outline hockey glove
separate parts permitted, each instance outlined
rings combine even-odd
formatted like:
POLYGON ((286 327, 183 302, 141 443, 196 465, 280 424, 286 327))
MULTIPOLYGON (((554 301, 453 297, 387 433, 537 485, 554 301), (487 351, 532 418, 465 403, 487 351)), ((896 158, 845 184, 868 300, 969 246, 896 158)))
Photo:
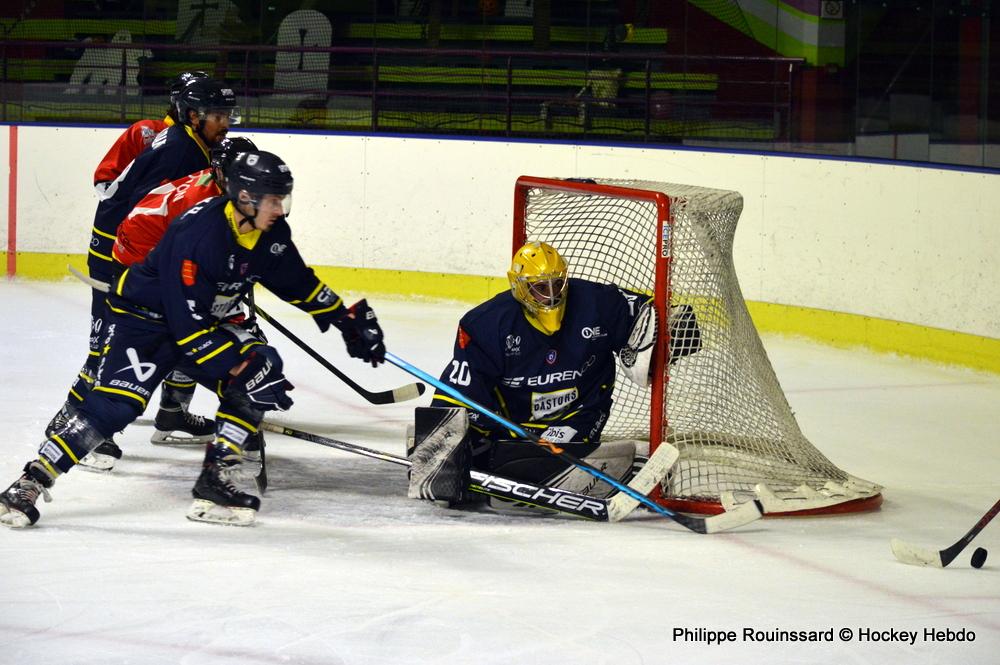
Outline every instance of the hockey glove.
POLYGON ((349 308, 343 316, 333 323, 342 333, 349 355, 369 363, 375 368, 383 362, 386 350, 383 341, 383 333, 374 312, 368 305, 364 298, 349 308))
POLYGON ((265 345, 255 346, 246 359, 247 365, 230 381, 222 396, 240 401, 248 402, 251 407, 259 411, 286 410, 292 406, 293 400, 286 394, 295 387, 282 374, 283 364, 276 350, 272 347, 265 345))

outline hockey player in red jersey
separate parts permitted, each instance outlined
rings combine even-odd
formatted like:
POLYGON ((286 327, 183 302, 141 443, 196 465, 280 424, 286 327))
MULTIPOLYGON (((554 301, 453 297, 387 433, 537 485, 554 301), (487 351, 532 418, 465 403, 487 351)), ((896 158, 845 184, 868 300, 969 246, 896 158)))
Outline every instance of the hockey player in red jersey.
POLYGON ((114 259, 126 268, 142 260, 162 237, 171 221, 200 201, 223 194, 225 184, 224 170, 238 153, 257 149, 252 141, 244 137, 225 138, 210 151, 211 166, 153 189, 137 204, 118 228, 112 252, 114 259))
POLYGON ((177 122, 177 112, 176 107, 177 97, 183 88, 193 80, 207 78, 207 74, 202 71, 181 72, 171 83, 169 88, 170 100, 168 112, 162 120, 152 119, 140 120, 132 125, 121 134, 102 159, 94 173, 94 186, 100 199, 110 198, 115 193, 117 186, 116 180, 133 160, 144 150, 149 147, 156 135, 177 122))

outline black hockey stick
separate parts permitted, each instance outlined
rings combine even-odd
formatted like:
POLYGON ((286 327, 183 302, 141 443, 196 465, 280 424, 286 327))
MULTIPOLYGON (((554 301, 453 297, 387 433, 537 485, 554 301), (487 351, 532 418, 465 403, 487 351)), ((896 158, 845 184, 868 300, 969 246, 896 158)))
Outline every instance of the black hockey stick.
POLYGON ((948 548, 938 551, 919 547, 894 538, 890 543, 893 554, 900 561, 906 564, 943 568, 949 565, 966 547, 993 519, 1000 511, 1000 500, 998 500, 972 528, 968 533, 948 548))
MULTIPOLYGON (((563 514, 592 521, 616 521, 611 518, 608 501, 556 488, 536 485, 472 469, 470 473, 469 490, 484 495, 512 501, 547 511, 563 514)), ((325 446, 407 467, 413 466, 410 460, 404 457, 325 437, 264 420, 260 425, 261 429, 316 443, 325 446)))
POLYGON ((759 500, 751 500, 723 513, 709 517, 693 516, 676 512, 658 504, 647 496, 652 487, 637 487, 635 481, 625 484, 587 463, 556 443, 540 438, 512 421, 494 412, 464 395, 452 387, 392 353, 387 351, 385 355, 386 360, 454 398, 467 408, 474 410, 509 429, 520 437, 535 444, 579 469, 619 490, 619 494, 611 500, 621 500, 629 512, 640 503, 662 516, 666 517, 697 533, 706 534, 734 528, 762 518, 763 509, 759 500))
POLYGON ((253 308, 256 313, 290 340, 369 402, 375 404, 387 404, 405 401, 414 399, 422 395, 427 387, 421 383, 413 383, 404 385, 392 390, 373 392, 362 387, 328 361, 322 356, 254 303, 253 308))

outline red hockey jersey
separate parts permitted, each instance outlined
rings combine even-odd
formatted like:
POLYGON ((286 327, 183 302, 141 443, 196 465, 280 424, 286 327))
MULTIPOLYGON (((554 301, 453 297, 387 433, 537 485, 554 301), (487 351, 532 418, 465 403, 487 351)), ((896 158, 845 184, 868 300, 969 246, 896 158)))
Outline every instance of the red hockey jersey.
POLYGON ((112 194, 106 194, 108 184, 116 180, 125 170, 128 165, 144 150, 150 145, 157 134, 164 129, 174 124, 172 119, 168 116, 161 120, 142 120, 133 124, 121 134, 99 164, 94 174, 94 184, 102 198, 108 197, 112 194))
POLYGON ((127 267, 143 260, 164 235, 171 221, 196 204, 205 199, 218 196, 222 193, 215 181, 210 167, 162 185, 150 191, 134 208, 118 228, 113 249, 113 258, 127 267))

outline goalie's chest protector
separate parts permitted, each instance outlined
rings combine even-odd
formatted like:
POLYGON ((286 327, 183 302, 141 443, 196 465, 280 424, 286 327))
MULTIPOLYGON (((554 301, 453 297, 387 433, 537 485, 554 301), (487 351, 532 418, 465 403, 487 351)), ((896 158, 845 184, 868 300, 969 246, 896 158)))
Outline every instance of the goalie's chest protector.
POLYGON ((567 307, 560 330, 551 336, 543 334, 528 322, 519 304, 509 293, 496 299, 495 315, 478 322, 492 327, 496 337, 491 345, 496 365, 501 371, 498 388, 512 416, 523 421, 543 421, 579 408, 609 409, 614 382, 615 362, 613 353, 625 343, 632 320, 627 299, 617 288, 571 278, 569 285, 567 307))

